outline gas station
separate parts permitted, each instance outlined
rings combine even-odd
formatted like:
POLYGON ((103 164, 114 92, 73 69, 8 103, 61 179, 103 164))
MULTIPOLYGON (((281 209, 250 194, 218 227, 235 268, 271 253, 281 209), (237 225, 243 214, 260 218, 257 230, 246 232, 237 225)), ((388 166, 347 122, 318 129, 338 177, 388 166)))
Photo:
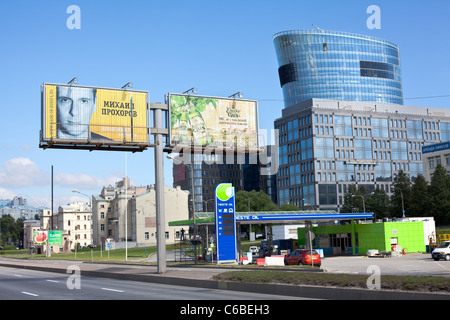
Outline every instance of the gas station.
MULTIPOLYGON (((292 224, 305 223, 305 234, 308 235, 312 224, 315 224, 319 222, 345 220, 349 220, 351 227, 352 243, 355 243, 355 234, 354 232, 355 220, 364 219, 373 219, 373 213, 338 213, 332 210, 307 210, 303 211, 282 211, 260 212, 235 212, 234 216, 235 222, 235 232, 233 238, 236 248, 240 248, 240 230, 242 225, 263 224, 269 231, 267 232, 268 238, 266 239, 269 249, 272 245, 273 241, 271 229, 273 224, 292 224)), ((214 242, 218 248, 221 246, 221 239, 214 235, 207 234, 208 226, 215 225, 217 230, 219 221, 216 221, 216 213, 212 212, 195 212, 195 221, 193 219, 169 222, 169 226, 192 226, 194 224, 202 230, 204 230, 202 236, 202 246, 207 246, 207 239, 215 237, 214 242)), ((311 245, 310 239, 306 236, 306 245, 309 249, 311 245)), ((238 259, 238 249, 236 249, 236 262, 238 259)), ((220 256, 217 255, 218 263, 220 263, 220 256)), ((353 247, 353 254, 355 254, 355 245, 353 247)))

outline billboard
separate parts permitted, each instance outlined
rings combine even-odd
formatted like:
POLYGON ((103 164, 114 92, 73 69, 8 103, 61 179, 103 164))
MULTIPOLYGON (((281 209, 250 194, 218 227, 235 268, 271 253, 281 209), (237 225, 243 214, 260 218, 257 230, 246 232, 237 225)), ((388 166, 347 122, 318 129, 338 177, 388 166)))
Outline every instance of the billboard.
POLYGON ((43 83, 42 88, 42 118, 41 141, 54 143, 93 144, 131 145, 148 143, 148 92, 140 91, 71 85, 43 83))
POLYGON ((181 146, 245 149, 258 149, 258 118, 257 101, 253 100, 249 100, 203 96, 180 94, 168 94, 168 102, 170 113, 170 146, 183 145, 181 146))
POLYGON ((34 244, 38 244, 40 245, 47 244, 47 240, 49 245, 62 245, 62 231, 51 230, 49 231, 34 231, 33 240, 34 244))
POLYGON ((46 244, 48 239, 48 231, 34 231, 33 240, 34 244, 46 244))

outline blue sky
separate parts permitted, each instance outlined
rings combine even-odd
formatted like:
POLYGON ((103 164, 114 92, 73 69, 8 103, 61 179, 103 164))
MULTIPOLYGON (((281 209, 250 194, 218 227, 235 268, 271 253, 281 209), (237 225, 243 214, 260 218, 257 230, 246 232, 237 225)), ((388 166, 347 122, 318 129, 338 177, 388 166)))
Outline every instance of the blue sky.
MULTIPOLYGON (((150 102, 163 102, 166 93, 180 93, 194 86, 200 95, 227 96, 241 90, 245 98, 259 100, 260 129, 273 129, 273 121, 280 116, 283 105, 277 70, 278 69, 272 37, 277 32, 295 29, 311 29, 313 24, 323 29, 359 33, 379 37, 397 43, 400 47, 405 105, 445 108, 450 107, 450 38, 448 34, 450 27, 450 2, 444 0, 414 1, 355 0, 291 1, 195 1, 155 1, 133 0, 126 1, 86 0, 17 0, 0 2, 0 61, 1 71, 0 84, 2 100, 0 134, 0 199, 11 198, 16 195, 25 197, 31 205, 50 205, 51 193, 50 178, 51 166, 54 166, 54 188, 55 206, 87 198, 70 192, 75 188, 86 194, 99 193, 103 186, 115 182, 127 173, 135 185, 154 184, 154 155, 152 149, 134 154, 119 152, 94 152, 74 150, 43 150, 39 148, 40 112, 40 86, 43 82, 66 83, 74 77, 83 85, 119 88, 129 81, 133 82, 134 89, 150 91, 150 102), (373 3, 381 8, 381 29, 369 30, 365 24, 370 15, 365 10, 373 3), (66 11, 70 5, 78 5, 81 11, 81 30, 69 30, 65 24, 70 15, 66 11), (439 98, 414 99, 418 97, 447 96, 439 98)), ((165 185, 172 185, 171 160, 165 159, 165 185)))

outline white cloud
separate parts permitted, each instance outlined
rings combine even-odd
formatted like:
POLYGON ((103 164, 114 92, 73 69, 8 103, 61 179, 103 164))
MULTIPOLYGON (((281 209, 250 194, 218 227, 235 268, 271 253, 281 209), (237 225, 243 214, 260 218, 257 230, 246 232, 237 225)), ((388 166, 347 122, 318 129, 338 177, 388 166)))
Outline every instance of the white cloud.
MULTIPOLYGON (((55 212, 57 211, 59 206, 67 205, 67 204, 75 202, 91 202, 87 197, 78 196, 74 194, 75 195, 64 195, 54 196, 53 203, 53 208, 55 212)), ((50 209, 52 205, 50 196, 47 197, 30 196, 26 197, 28 205, 36 207, 44 207, 50 209)))
POLYGON ((15 187, 33 186, 40 185, 44 185, 50 182, 50 178, 44 172, 40 170, 34 162, 27 158, 13 158, 3 163, 3 168, 0 168, 0 185, 4 186, 15 187))
MULTIPOLYGON (((49 185, 51 182, 50 174, 43 172, 33 161, 28 158, 12 158, 12 159, 5 161, 0 169, 0 185, 3 187, 23 187, 49 185)), ((119 175, 112 175, 103 179, 98 178, 95 176, 83 173, 57 173, 54 177, 54 184, 63 187, 85 189, 98 189, 104 186, 113 185, 123 178, 119 175)))
POLYGON ((14 197, 18 195, 14 192, 3 188, 0 188, 0 199, 5 200, 10 200, 14 198, 14 197))
MULTIPOLYGON (((54 183, 60 186, 77 189, 83 190, 84 189, 99 189, 104 186, 113 185, 118 181, 123 178, 116 176, 111 176, 104 179, 100 179, 94 176, 86 174, 78 174, 58 173, 54 179, 54 183)), ((100 190, 97 191, 100 192, 100 190)))
MULTIPOLYGON (((27 204, 36 207, 51 208, 51 175, 40 169, 37 164, 28 158, 25 157, 8 159, 0 165, 0 199, 12 199, 16 196, 21 196, 27 199, 27 204), (42 195, 42 188, 48 189, 48 196, 42 195), (34 191, 29 190, 34 187, 39 188, 34 191)), ((63 205, 77 201, 90 201, 87 197, 71 192, 76 189, 85 194, 91 195, 100 193, 102 188, 109 185, 114 186, 116 182, 122 180, 123 176, 118 172, 110 175, 104 178, 99 178, 93 175, 82 173, 67 173, 59 172, 54 175, 54 183, 55 191, 58 190, 59 195, 54 195, 54 209, 57 210, 58 206, 63 205)))

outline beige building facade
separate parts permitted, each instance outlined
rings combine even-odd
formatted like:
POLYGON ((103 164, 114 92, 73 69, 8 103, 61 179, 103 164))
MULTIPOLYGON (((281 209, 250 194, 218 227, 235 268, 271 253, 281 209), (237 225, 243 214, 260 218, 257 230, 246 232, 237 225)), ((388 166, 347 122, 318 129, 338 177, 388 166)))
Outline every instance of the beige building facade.
POLYGON ((23 248, 27 249, 28 248, 34 247, 33 236, 34 236, 34 232, 37 231, 41 230, 41 222, 38 220, 25 220, 24 223, 24 233, 23 248))
MULTIPOLYGON (((154 186, 137 187, 131 186, 128 178, 124 178, 113 186, 104 187, 99 195, 92 195, 93 244, 102 245, 104 249, 107 243, 113 243, 112 249, 122 247, 127 240, 127 247, 134 247, 151 246, 156 245, 156 212, 155 193, 154 186)), ((164 231, 167 244, 175 242, 174 236, 175 232, 172 227, 168 226, 169 221, 187 219, 189 211, 188 204, 188 199, 189 193, 178 188, 167 187, 164 187, 165 197, 165 218, 166 226, 164 231)))
POLYGON ((57 213, 54 217, 54 230, 63 230, 63 246, 67 246, 69 247, 64 249, 74 250, 76 245, 78 248, 87 247, 88 245, 93 243, 92 238, 92 213, 90 204, 82 202, 75 202, 64 206, 60 206, 57 213))
MULTIPOLYGON (((132 213, 129 217, 130 231, 133 237, 139 246, 153 246, 157 244, 156 233, 156 213, 155 190, 152 185, 146 193, 133 198, 130 202, 130 208, 132 213)), ((188 205, 188 201, 189 193, 183 190, 180 187, 174 188, 164 186, 165 210, 165 239, 167 244, 173 244, 177 240, 176 233, 180 227, 169 227, 169 222, 179 220, 188 219, 189 210, 188 205)))

